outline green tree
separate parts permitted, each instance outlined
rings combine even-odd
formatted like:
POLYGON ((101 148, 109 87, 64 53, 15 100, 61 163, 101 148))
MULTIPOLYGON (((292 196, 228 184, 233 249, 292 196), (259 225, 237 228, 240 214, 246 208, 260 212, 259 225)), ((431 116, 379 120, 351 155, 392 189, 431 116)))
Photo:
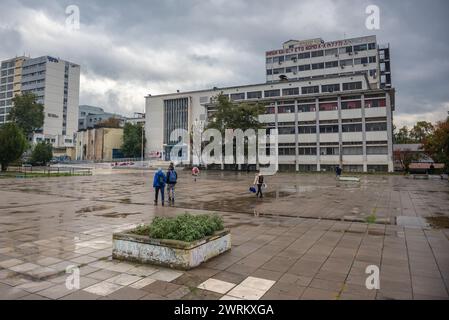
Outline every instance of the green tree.
POLYGON ((396 131, 396 127, 394 127, 394 133, 393 131, 394 139, 394 143, 397 144, 404 144, 411 143, 412 141, 412 139, 410 137, 409 131, 407 127, 408 126, 403 126, 403 127, 398 130, 400 131, 396 131))
POLYGON ((264 106, 258 104, 242 103, 234 103, 222 94, 217 95, 213 101, 216 106, 216 109, 208 123, 207 129, 213 128, 219 130, 223 135, 226 129, 241 129, 244 131, 247 129, 252 129, 256 130, 264 127, 259 121, 257 117, 265 112, 264 106))
POLYGON ((445 164, 446 171, 449 170, 449 117, 444 121, 439 122, 434 126, 434 131, 424 139, 423 144, 423 148, 426 153, 436 162, 443 163, 445 164))
POLYGON ((27 145, 26 139, 20 128, 14 123, 7 123, 0 127, 0 162, 2 171, 6 171, 9 164, 14 161, 19 159, 25 150, 27 145))
POLYGON ((26 137, 28 136, 36 130, 42 127, 44 123, 44 108, 43 104, 37 103, 36 100, 36 96, 32 93, 25 93, 22 95, 16 95, 13 99, 13 106, 9 114, 8 119, 9 120, 16 123, 23 131, 26 137))
POLYGON ((40 142, 35 145, 35 146, 32 152, 31 158, 31 162, 36 165, 47 165, 47 164, 53 157, 52 147, 51 143, 45 142, 40 142))
POLYGON ((425 121, 418 121, 413 127, 410 131, 409 135, 410 135, 411 140, 412 140, 416 143, 422 143, 426 137, 428 137, 433 132, 434 128, 432 124, 432 123, 425 121))
MULTIPOLYGON (((142 147, 142 139, 143 129, 142 125, 138 124, 126 123, 124 127, 123 144, 121 150, 125 157, 136 158, 141 157, 142 147)), ((144 136, 143 141, 144 146, 146 140, 144 136)))

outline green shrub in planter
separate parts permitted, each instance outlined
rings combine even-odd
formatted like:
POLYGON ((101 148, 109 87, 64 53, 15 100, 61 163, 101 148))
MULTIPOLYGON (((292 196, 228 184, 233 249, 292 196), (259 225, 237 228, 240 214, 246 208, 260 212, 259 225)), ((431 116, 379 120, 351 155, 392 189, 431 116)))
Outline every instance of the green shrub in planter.
POLYGON ((173 218, 165 217, 156 217, 150 225, 140 226, 135 229, 134 233, 141 235, 147 235, 151 238, 158 239, 168 239, 189 242, 199 240, 216 232, 224 229, 222 218, 216 214, 200 215, 193 215, 186 213, 173 218))

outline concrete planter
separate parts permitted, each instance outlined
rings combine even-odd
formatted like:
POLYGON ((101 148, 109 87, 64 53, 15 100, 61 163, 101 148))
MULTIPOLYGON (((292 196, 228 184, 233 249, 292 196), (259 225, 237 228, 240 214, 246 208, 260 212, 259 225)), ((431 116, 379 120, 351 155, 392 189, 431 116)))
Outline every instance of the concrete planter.
POLYGON ((226 229, 218 232, 213 235, 197 241, 191 242, 186 242, 174 240, 160 239, 152 239, 147 236, 132 234, 130 230, 123 232, 113 234, 113 258, 123 260, 155 264, 177 269, 187 270, 193 268, 210 259, 230 249, 231 249, 231 236, 230 231, 226 229))

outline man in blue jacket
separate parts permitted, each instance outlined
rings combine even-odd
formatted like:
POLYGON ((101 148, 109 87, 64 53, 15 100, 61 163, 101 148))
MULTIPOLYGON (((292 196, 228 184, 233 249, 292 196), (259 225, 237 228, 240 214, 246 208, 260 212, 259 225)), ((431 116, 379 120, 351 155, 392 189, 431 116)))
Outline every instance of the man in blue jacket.
POLYGON ((161 202, 163 207, 164 205, 164 190, 166 181, 166 177, 164 173, 161 168, 160 169, 159 167, 154 176, 153 182, 153 186, 155 189, 155 196, 154 205, 157 205, 159 191, 161 194, 161 202))

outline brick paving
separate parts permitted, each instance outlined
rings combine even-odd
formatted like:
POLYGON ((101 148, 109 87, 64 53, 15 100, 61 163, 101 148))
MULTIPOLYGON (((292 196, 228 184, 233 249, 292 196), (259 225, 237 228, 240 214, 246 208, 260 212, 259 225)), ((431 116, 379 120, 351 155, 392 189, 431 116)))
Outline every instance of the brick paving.
POLYGON ((172 207, 154 207, 152 203, 151 172, 129 173, 121 171, 112 175, 27 179, 0 179, 0 299, 262 299, 449 299, 449 229, 429 221, 427 217, 449 218, 449 183, 441 180, 414 180, 399 176, 364 175, 359 183, 337 182, 331 174, 281 174, 267 178, 268 188, 264 199, 256 199, 247 190, 254 174, 216 173, 202 173, 196 184, 188 174, 180 173, 176 204, 172 207), (154 266, 116 261, 111 258, 112 233, 149 221, 156 216, 172 216, 185 212, 218 212, 232 232, 232 250, 189 271, 180 271, 154 266), (369 264, 380 267, 380 290, 368 290, 365 284, 369 264), (80 289, 68 289, 66 267, 80 267, 80 289), (377 223, 364 222, 369 215, 375 215, 377 223))

